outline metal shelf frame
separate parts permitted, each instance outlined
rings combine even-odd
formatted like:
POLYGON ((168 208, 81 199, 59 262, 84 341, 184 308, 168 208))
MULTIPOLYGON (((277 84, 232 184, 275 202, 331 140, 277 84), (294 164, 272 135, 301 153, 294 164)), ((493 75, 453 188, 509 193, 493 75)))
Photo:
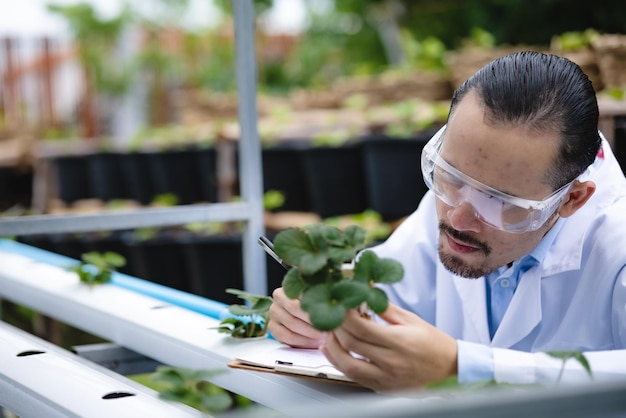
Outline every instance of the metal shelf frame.
POLYGON ((235 64, 237 88, 238 114, 241 135, 239 141, 239 178, 242 201, 235 203, 222 203, 182 206, 170 208, 152 208, 87 215, 37 215, 0 219, 0 236, 10 236, 67 232, 85 232, 103 230, 114 230, 139 227, 179 225, 192 222, 227 221, 245 221, 245 226, 242 238, 244 289, 254 294, 267 294, 266 271, 266 261, 264 253, 256 243, 257 238, 264 234, 261 149, 258 137, 257 122, 257 73, 255 55, 254 16, 254 8, 252 0, 232 0, 235 25, 235 64))

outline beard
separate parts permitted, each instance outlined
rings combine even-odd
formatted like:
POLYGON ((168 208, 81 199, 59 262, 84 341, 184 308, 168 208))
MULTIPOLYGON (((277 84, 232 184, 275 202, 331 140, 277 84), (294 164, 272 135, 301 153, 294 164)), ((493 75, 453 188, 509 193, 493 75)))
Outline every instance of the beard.
POLYGON ((476 279, 485 276, 495 270, 481 266, 472 266, 465 262, 460 258, 443 252, 441 243, 439 246, 439 258, 446 269, 455 274, 461 277, 471 279, 476 279))
MULTIPOLYGON (((461 277, 471 279, 476 279, 484 276, 494 271, 495 268, 480 264, 474 265, 469 264, 460 257, 444 252, 443 245, 440 238, 438 249, 439 258, 446 269, 455 274, 461 277)), ((444 223, 440 223, 439 227, 441 234, 448 234, 458 240, 479 248, 482 253, 487 256, 491 253, 491 249, 488 245, 454 229, 444 223)))

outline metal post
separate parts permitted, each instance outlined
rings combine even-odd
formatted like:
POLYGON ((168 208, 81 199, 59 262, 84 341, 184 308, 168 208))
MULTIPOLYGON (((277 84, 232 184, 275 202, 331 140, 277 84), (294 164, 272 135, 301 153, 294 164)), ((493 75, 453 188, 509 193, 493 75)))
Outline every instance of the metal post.
POLYGON ((264 234, 263 213, 263 202, 261 152, 257 129, 256 70, 256 64, 254 42, 254 8, 252 0, 232 0, 235 24, 236 73, 238 104, 238 114, 241 134, 239 150, 240 164, 240 184, 243 201, 247 203, 249 210, 249 218, 243 237, 244 286, 247 291, 257 294, 267 294, 266 265, 265 255, 256 242, 259 236, 264 234))

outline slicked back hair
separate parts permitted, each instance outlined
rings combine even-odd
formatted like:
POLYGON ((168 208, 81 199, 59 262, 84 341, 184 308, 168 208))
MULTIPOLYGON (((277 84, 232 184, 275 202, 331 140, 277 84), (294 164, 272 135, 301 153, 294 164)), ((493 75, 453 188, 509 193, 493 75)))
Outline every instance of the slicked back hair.
POLYGON ((565 58, 533 51, 524 51, 515 53, 496 59, 483 67, 467 80, 454 92, 451 104, 450 116, 454 113, 455 107, 468 92, 475 91, 483 105, 488 123, 498 126, 526 127, 537 133, 558 133, 561 140, 558 154, 552 167, 546 175, 546 180, 555 190, 569 182, 584 172, 587 167, 593 163, 601 142, 598 132, 598 120, 599 114, 596 96, 591 82, 578 65, 565 58))

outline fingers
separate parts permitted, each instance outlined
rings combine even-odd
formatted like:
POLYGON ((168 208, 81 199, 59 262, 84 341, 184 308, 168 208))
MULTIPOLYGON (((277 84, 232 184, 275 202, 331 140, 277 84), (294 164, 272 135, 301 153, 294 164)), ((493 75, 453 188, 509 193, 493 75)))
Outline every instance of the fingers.
POLYGON ((372 359, 377 363, 377 359, 384 359, 395 354, 393 351, 396 344, 396 340, 389 337, 389 332, 392 329, 386 325, 378 323, 374 321, 360 317, 357 312, 348 312, 345 320, 342 326, 333 331, 334 338, 341 347, 348 352, 357 353, 365 358, 372 359))
POLYGON ((430 382, 439 380, 457 373, 457 355, 456 340, 424 321, 416 315, 408 316, 403 309, 390 305, 390 309, 381 316, 394 323, 384 324, 362 318, 355 312, 349 312, 342 326, 333 331, 332 335, 320 349, 334 365, 352 379, 379 392, 420 387, 430 382), (354 353, 366 358, 367 362, 353 358, 354 353))
POLYGON ((410 323, 415 322, 415 318, 419 318, 415 314, 411 312, 401 308, 395 304, 389 303, 386 311, 385 311, 378 316, 385 321, 390 324, 400 324, 404 325, 410 323))
POLYGON ((379 368, 375 365, 370 363, 367 359, 354 357, 350 352, 342 346, 339 340, 333 332, 329 334, 325 343, 319 347, 320 351, 326 356, 330 363, 342 371, 348 377, 362 384, 367 387, 377 390, 381 388, 380 381, 382 376, 379 368))
POLYGON ((281 287, 272 292, 274 301, 269 310, 270 320, 268 328, 273 337, 280 342, 294 347, 305 348, 316 348, 326 340, 326 334, 317 330, 310 324, 308 314, 301 309, 299 301, 289 299, 284 293, 281 287))

